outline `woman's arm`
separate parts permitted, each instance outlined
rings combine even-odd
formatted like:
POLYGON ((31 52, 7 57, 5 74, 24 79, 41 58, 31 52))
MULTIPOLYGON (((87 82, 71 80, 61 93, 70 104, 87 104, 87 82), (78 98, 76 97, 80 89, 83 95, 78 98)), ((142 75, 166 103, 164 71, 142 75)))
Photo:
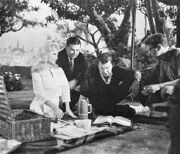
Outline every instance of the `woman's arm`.
POLYGON ((61 76, 59 77, 63 78, 62 94, 60 97, 61 97, 61 101, 63 101, 60 103, 65 103, 65 105, 66 113, 70 115, 70 116, 75 118, 76 117, 73 113, 70 108, 69 101, 70 103, 70 90, 68 81, 63 70, 61 68, 61 76))
POLYGON ((43 103, 39 105, 41 105, 45 104, 51 108, 53 109, 54 113, 54 117, 57 118, 62 118, 63 116, 63 111, 57 107, 54 103, 53 104, 47 96, 46 92, 44 90, 42 81, 41 77, 39 73, 32 73, 33 90, 33 91, 36 97, 40 98, 42 100, 38 103, 43 103))
POLYGON ((52 109, 54 113, 54 118, 57 119, 61 119, 62 118, 64 114, 62 110, 49 100, 48 100, 44 103, 51 108, 52 108, 52 109))

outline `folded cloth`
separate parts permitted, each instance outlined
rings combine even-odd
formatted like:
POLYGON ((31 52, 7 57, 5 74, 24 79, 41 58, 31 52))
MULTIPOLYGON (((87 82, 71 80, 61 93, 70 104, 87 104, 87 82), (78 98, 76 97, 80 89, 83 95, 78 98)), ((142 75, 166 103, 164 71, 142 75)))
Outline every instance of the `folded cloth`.
POLYGON ((135 109, 132 108, 128 105, 117 105, 116 108, 116 115, 118 115, 129 118, 132 118, 136 113, 135 109))
POLYGON ((145 115, 149 116, 150 114, 150 108, 147 106, 143 106, 142 104, 136 105, 138 106, 131 104, 133 105, 128 105, 136 111, 136 114, 141 115, 145 115))
POLYGON ((119 105, 123 106, 121 105, 128 106, 133 109, 135 110, 135 114, 140 115, 145 115, 149 116, 150 114, 150 108, 147 106, 143 106, 140 102, 134 101, 136 102, 132 102, 132 101, 128 99, 126 99, 122 100, 120 103, 116 104, 119 106, 119 105))

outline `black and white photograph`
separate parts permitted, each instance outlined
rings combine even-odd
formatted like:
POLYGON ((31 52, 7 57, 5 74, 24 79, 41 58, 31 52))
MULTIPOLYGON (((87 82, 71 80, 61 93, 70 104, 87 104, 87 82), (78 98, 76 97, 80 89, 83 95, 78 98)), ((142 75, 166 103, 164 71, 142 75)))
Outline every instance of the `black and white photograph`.
POLYGON ((175 0, 0 0, 0 154, 7 154, 122 154, 180 154, 180 0, 175 0))

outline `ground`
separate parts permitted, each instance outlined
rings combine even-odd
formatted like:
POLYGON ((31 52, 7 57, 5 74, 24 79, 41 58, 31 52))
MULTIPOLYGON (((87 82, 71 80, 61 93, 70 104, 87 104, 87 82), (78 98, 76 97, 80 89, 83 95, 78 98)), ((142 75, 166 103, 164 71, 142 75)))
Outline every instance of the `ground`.
MULTIPOLYGON (((137 124, 137 129, 133 131, 123 134, 116 136, 103 139, 96 141, 68 150, 64 152, 61 153, 66 154, 95 154, 93 153, 102 154, 108 154, 112 153, 125 154, 166 154, 169 142, 169 135, 167 129, 164 125, 157 125, 141 124, 137 124)), ((23 80, 24 89, 21 91, 8 92, 8 96, 9 102, 11 105, 12 109, 23 108, 28 108, 34 96, 32 89, 32 84, 30 79, 28 80, 23 80)))

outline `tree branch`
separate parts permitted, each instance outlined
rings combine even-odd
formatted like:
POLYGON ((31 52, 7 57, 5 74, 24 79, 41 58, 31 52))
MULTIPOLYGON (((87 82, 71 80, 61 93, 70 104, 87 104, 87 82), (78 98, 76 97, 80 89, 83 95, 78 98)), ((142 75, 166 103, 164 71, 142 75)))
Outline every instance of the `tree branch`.
POLYGON ((93 46, 95 47, 96 50, 98 47, 98 46, 95 40, 95 38, 93 34, 90 34, 91 37, 93 42, 93 46))
POLYGON ((147 15, 149 22, 150 29, 152 34, 156 33, 156 31, 153 18, 153 16, 152 12, 153 14, 152 9, 152 0, 147 0, 145 1, 146 3, 147 15))
POLYGON ((96 30, 93 34, 94 35, 100 30, 96 30))
POLYGON ((158 1, 163 3, 167 5, 180 5, 180 1, 178 0, 158 0, 158 1))
POLYGON ((162 33, 164 34, 163 25, 159 12, 159 8, 157 0, 152 0, 152 5, 154 17, 155 21, 156 27, 157 32, 162 33))
POLYGON ((104 38, 106 43, 108 44, 113 37, 113 35, 107 24, 102 18, 100 15, 99 16, 97 12, 94 8, 93 11, 93 15, 91 15, 92 22, 96 25, 99 30, 104 38))
POLYGON ((89 43, 94 46, 94 44, 92 42, 85 39, 78 35, 77 36, 78 38, 88 43, 89 43))
POLYGON ((20 28, 16 29, 15 30, 12 26, 11 29, 13 32, 19 31, 24 27, 23 23, 20 28))
POLYGON ((99 43, 102 38, 102 36, 100 36, 97 42, 98 45, 99 43))

